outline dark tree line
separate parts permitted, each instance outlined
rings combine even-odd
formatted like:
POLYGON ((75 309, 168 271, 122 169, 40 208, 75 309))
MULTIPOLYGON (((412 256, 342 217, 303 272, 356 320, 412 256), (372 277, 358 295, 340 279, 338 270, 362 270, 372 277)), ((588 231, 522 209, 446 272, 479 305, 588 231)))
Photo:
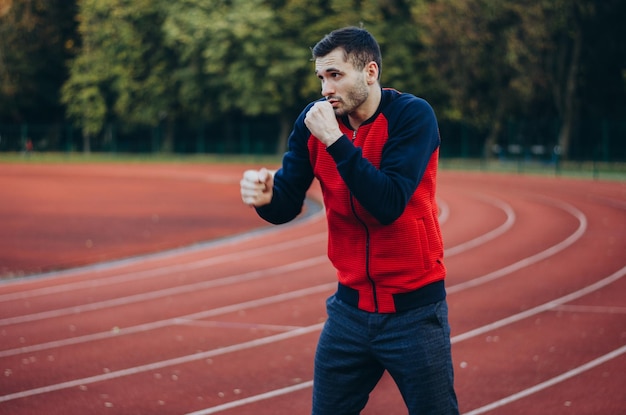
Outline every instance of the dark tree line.
POLYGON ((309 48, 326 32, 341 26, 362 24, 380 40, 384 58, 382 84, 427 98, 435 108, 441 121, 462 123, 483 134, 481 144, 487 152, 502 137, 510 119, 557 119, 558 143, 566 154, 584 119, 626 119, 626 27, 621 20, 626 14, 626 2, 617 0, 329 0, 314 2, 299 0, 0 0, 0 123, 73 123, 81 128, 87 147, 90 139, 106 134, 108 126, 115 124, 124 128, 166 126, 161 151, 172 151, 177 139, 173 125, 207 122, 235 123, 245 117, 265 117, 276 122, 281 151, 292 120, 306 102, 319 96, 319 85, 313 74, 309 48))

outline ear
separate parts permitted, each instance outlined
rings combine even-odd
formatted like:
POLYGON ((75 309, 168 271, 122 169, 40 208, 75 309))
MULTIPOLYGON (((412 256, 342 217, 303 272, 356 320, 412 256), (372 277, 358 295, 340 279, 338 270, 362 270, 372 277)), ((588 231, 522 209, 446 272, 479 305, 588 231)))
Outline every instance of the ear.
POLYGON ((368 85, 371 85, 377 82, 378 82, 379 69, 377 64, 373 61, 370 61, 365 67, 365 72, 368 85))

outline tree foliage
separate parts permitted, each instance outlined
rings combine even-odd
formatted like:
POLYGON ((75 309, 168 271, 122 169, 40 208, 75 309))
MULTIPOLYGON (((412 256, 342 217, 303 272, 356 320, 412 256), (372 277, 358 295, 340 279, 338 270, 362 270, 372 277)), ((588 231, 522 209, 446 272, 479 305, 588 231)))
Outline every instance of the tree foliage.
POLYGON ((67 113, 79 123, 86 134, 97 134, 108 120, 118 119, 131 124, 156 125, 177 109, 172 96, 172 84, 170 78, 172 64, 168 49, 163 47, 163 38, 159 23, 164 20, 162 2, 147 0, 113 0, 105 2, 97 0, 80 0, 79 29, 82 40, 81 52, 72 63, 69 79, 64 86, 62 99, 67 107, 67 113))
POLYGON ((0 120, 18 122, 35 119, 48 122, 57 121, 64 116, 59 101, 59 88, 67 77, 65 62, 71 57, 75 47, 75 2, 66 0, 0 0, 0 120))
POLYGON ((206 117, 216 117, 223 113, 238 111, 251 116, 277 112, 281 96, 280 85, 276 71, 276 66, 286 70, 293 61, 293 55, 298 60, 303 57, 294 54, 292 48, 284 48, 273 10, 259 0, 234 0, 230 2, 215 2, 209 3, 199 0, 187 0, 170 4, 164 28, 167 43, 179 53, 175 77, 179 84, 179 97, 185 108, 206 117))
MULTIPOLYGON (((569 140, 577 133, 576 123, 583 117, 623 116, 626 109, 626 32, 619 18, 626 13, 626 1, 613 0, 326 0, 312 3, 305 0, 77 0, 77 9, 73 0, 0 0, 0 119, 39 121, 36 109, 65 107, 66 115, 81 126, 86 136, 102 134, 109 122, 124 126, 155 126, 198 121, 238 120, 242 117, 273 117, 280 126, 283 141, 295 116, 308 101, 319 97, 320 85, 314 74, 309 50, 321 36, 338 27, 362 24, 378 38, 384 58, 382 84, 428 98, 442 121, 459 121, 483 132, 486 150, 502 136, 508 118, 516 117, 560 119, 560 143, 566 150, 569 140), (64 65, 74 52, 78 52, 69 63, 69 77, 64 65)), ((171 149, 176 134, 168 134, 163 150, 171 149)))

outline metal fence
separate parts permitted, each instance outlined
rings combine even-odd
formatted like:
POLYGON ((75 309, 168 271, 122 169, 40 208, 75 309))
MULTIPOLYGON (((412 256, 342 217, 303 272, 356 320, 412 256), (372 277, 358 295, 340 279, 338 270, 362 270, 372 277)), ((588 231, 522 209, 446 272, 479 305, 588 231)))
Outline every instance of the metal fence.
POLYGON ((88 145, 80 129, 71 124, 56 124, 48 125, 32 124, 12 125, 0 124, 0 152, 20 152, 28 150, 38 152, 83 152, 128 153, 157 153, 165 151, 169 138, 171 143, 168 152, 184 154, 205 153, 232 154, 270 154, 278 152, 276 148, 278 133, 277 126, 265 120, 248 120, 238 123, 205 123, 166 125, 155 127, 124 127, 117 124, 107 124, 100 134, 90 137, 88 145))
MULTIPOLYGON (((578 127, 572 137, 567 155, 564 155, 558 142, 559 124, 556 120, 549 119, 543 120, 511 120, 507 122, 506 127, 497 142, 487 150, 489 156, 503 160, 522 160, 549 162, 556 162, 561 159, 579 161, 626 162, 626 121, 596 120, 583 120, 578 123, 578 127)), ((445 123, 441 123, 442 146, 442 157, 467 158, 481 158, 486 156, 484 146, 485 134, 461 123, 445 123)))
MULTIPOLYGON (((177 154, 276 154, 282 152, 278 147, 279 126, 276 119, 245 119, 226 122, 161 125, 157 127, 125 127, 115 124, 108 124, 99 135, 91 137, 87 146, 80 129, 70 124, 39 125, 35 124, 0 124, 0 152, 56 152, 79 153, 85 151, 111 153, 160 153, 165 151, 177 154)), ((484 145, 486 134, 462 123, 440 122, 442 140, 441 159, 479 159, 488 158, 510 163, 528 162, 557 164, 563 159, 580 162, 626 163, 626 120, 584 120, 579 122, 579 126, 570 143, 568 154, 565 158, 558 144, 558 123, 554 120, 511 120, 507 124, 497 142, 486 150, 484 145)))

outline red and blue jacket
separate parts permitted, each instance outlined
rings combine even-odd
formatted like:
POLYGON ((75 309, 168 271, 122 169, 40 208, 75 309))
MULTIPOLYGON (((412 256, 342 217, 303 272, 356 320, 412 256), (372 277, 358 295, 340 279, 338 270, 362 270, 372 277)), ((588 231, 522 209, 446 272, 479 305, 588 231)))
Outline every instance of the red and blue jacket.
POLYGON ((346 118, 338 121, 344 136, 327 148, 313 136, 303 122, 311 102, 298 117, 289 138, 289 147, 283 158, 282 166, 275 174, 272 202, 257 209, 258 214, 267 221, 277 224, 290 221, 301 212, 307 190, 315 177, 320 181, 328 225, 328 256, 337 271, 339 285, 337 298, 368 312, 392 313, 436 302, 445 298, 444 280, 446 271, 443 261, 443 243, 437 215, 438 210, 435 198, 438 155, 440 140, 437 121, 433 110, 425 100, 390 89, 383 89, 381 102, 376 113, 356 130, 351 128, 346 118))

